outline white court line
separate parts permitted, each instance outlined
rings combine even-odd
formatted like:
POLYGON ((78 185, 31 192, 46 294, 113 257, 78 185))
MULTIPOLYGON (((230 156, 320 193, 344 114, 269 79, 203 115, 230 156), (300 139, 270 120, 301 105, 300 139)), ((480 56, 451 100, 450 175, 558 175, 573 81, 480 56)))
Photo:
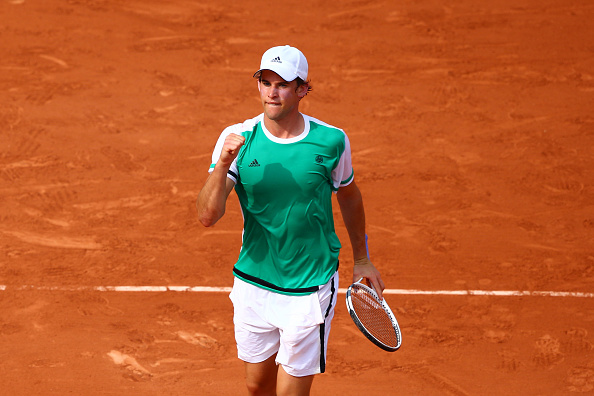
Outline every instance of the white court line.
MULTIPOLYGON (((178 292, 227 293, 231 291, 231 287, 178 286, 35 286, 31 285, 17 286, 0 285, 0 291, 13 290, 21 291, 26 290, 51 291, 87 291, 110 292, 165 292, 169 291, 178 292)), ((479 290, 427 290, 405 289, 387 289, 382 292, 387 295, 435 295, 458 296, 486 296, 509 297, 520 297, 524 296, 537 297, 563 297, 594 298, 594 293, 584 292, 540 291, 511 291, 501 290, 497 291, 479 290)), ((339 293, 345 294, 347 289, 343 288, 338 288, 339 293)))

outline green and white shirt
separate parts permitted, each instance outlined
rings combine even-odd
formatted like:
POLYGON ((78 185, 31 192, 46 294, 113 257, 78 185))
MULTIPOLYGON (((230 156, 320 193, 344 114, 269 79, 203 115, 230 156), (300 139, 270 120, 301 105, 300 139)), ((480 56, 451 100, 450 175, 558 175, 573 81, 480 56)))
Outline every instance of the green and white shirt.
POLYGON ((220 136, 215 147, 209 172, 213 170, 219 158, 226 136, 232 133, 244 136, 246 140, 228 173, 228 177, 233 180, 242 210, 244 222, 242 249, 233 270, 235 276, 245 281, 275 292, 292 295, 302 295, 317 291, 319 286, 325 284, 337 269, 339 252, 341 245, 335 232, 331 196, 340 187, 350 184, 353 179, 353 173, 349 141, 344 131, 308 116, 304 115, 305 127, 302 135, 287 139, 279 139, 266 130, 263 121, 263 113, 256 117, 226 128, 220 136))

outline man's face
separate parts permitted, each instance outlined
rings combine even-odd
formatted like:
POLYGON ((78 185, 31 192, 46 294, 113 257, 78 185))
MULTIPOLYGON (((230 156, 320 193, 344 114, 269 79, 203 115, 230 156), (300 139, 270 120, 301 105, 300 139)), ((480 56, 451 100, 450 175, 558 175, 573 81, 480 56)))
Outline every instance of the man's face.
POLYGON ((263 70, 258 83, 258 87, 265 115, 269 119, 275 121, 280 121, 290 114, 297 113, 300 99, 304 97, 307 92, 307 86, 303 85, 298 88, 296 80, 288 82, 283 79, 277 74, 269 70, 263 70))

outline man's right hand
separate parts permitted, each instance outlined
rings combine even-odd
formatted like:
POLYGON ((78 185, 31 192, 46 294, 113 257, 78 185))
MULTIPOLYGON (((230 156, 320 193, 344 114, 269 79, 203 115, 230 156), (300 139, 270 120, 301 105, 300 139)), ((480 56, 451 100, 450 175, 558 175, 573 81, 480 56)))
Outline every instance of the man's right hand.
POLYGON ((226 138, 224 143, 219 161, 222 165, 226 166, 230 166, 235 159, 238 155, 241 148, 245 142, 245 137, 232 133, 230 133, 226 138))

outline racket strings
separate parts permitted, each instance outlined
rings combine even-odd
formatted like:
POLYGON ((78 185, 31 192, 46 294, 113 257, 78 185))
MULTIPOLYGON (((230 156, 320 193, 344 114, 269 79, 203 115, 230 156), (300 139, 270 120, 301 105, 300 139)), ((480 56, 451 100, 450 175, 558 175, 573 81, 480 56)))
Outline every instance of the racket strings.
POLYGON ((351 292, 351 300, 353 308, 362 325, 366 328, 368 332, 372 335, 379 341, 388 346, 395 347, 398 345, 399 341, 390 317, 380 302, 365 290, 358 288, 354 288, 351 292))

